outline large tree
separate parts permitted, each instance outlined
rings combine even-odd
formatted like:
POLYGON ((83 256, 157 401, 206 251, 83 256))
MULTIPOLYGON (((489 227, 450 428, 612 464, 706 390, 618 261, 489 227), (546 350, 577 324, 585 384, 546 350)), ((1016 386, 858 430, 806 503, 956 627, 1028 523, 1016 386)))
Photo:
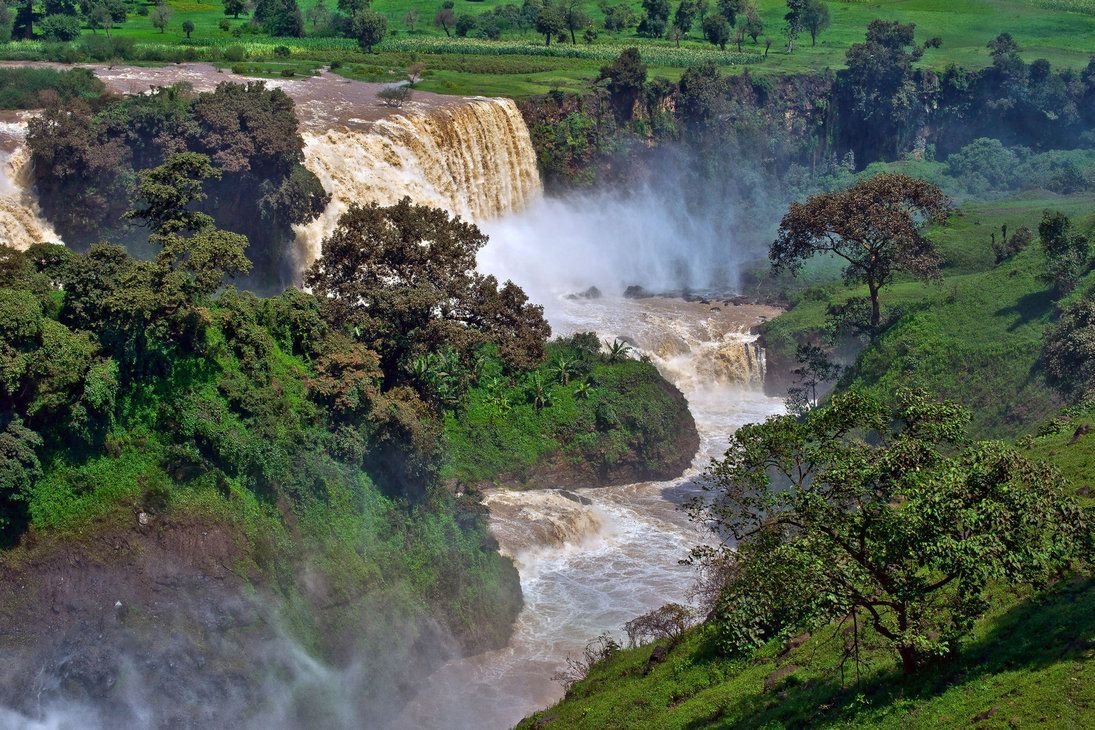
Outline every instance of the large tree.
POLYGON ((529 305, 523 292, 510 282, 500 287, 495 279, 475 271, 477 253, 488 239, 478 228, 438 209, 413 204, 407 197, 394 206, 354 205, 342 216, 336 229, 323 242, 321 256, 306 273, 305 281, 325 304, 329 321, 351 330, 366 344, 380 354, 382 368, 389 383, 400 382, 413 358, 450 347, 468 357, 477 345, 493 341, 508 364, 527 367, 542 359, 543 344, 550 331, 542 315, 542 307, 529 305))
POLYGON ((1091 519, 1064 495, 1062 480, 1049 466, 1029 461, 1004 443, 969 443, 963 437, 969 414, 954 404, 936 402, 921 392, 899 391, 893 408, 858 392, 843 393, 801 418, 786 414, 737 430, 723 458, 714 462, 706 476, 707 495, 691 502, 692 517, 707 524, 720 540, 736 541, 737 549, 696 548, 693 558, 725 567, 726 581, 713 614, 713 626, 725 652, 748 652, 772 638, 811 630, 835 620, 846 626, 853 657, 866 627, 896 651, 905 672, 914 672, 934 658, 950 655, 986 609, 991 584, 1039 584, 1049 580, 1085 549, 1091 519))
POLYGON ((631 118, 635 104, 645 85, 647 74, 647 67, 642 61, 641 54, 637 48, 631 47, 623 50, 612 63, 601 68, 598 81, 607 80, 609 93, 618 118, 626 121, 631 118))
POLYGON ((781 222, 777 237, 770 248, 769 257, 775 269, 796 272, 805 261, 820 253, 831 253, 845 261, 844 277, 850 283, 863 283, 867 286, 871 304, 871 328, 876 330, 881 322, 879 292, 899 271, 925 279, 938 277, 941 260, 932 242, 921 233, 924 223, 945 221, 950 207, 948 198, 939 188, 927 182, 900 174, 885 173, 860 181, 846 190, 812 196, 804 203, 793 202, 781 222))

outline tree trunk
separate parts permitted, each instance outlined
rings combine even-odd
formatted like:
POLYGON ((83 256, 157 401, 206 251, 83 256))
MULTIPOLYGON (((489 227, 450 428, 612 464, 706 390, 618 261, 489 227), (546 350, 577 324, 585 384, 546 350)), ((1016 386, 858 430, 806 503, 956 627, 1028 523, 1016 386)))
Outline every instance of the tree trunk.
POLYGON ((915 673, 919 666, 918 657, 914 648, 910 646, 898 646, 897 649, 902 662, 902 672, 906 675, 911 675, 915 673))
POLYGON ((576 40, 574 27, 570 29, 570 33, 572 40, 572 45, 576 45, 576 40))
POLYGON ((551 38, 551 34, 549 34, 551 33, 545 34, 545 46, 548 47, 550 46, 551 38))
POLYGON ((878 295, 878 286, 872 282, 868 282, 869 293, 872 307, 871 323, 872 329, 877 331, 880 325, 881 320, 879 296, 878 295))

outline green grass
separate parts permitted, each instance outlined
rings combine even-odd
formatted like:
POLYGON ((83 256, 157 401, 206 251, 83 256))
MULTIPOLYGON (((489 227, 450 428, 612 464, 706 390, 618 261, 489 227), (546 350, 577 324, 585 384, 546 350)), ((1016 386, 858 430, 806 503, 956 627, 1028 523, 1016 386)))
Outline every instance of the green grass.
POLYGON ((551 404, 537 409, 528 381, 510 382, 490 372, 470 391, 463 410, 446 414, 447 459, 442 474, 446 480, 470 483, 501 481, 521 483, 557 461, 609 470, 624 460, 641 460, 649 470, 663 471, 681 457, 675 448, 679 431, 687 417, 684 399, 672 398, 653 364, 629 359, 612 364, 599 357, 586 357, 568 346, 552 344, 547 362, 536 371, 547 384, 551 404), (582 372, 575 373, 565 385, 551 367, 559 357, 578 362, 582 372), (575 390, 582 381, 591 384, 588 397, 580 397, 575 390))
MULTIPOLYGON (((998 201, 966 204, 953 215, 947 225, 930 232, 946 262, 942 282, 930 284, 902 280, 883 289, 881 297, 884 309, 902 315, 846 372, 840 387, 862 386, 888 393, 901 386, 920 386, 969 406, 974 412, 973 432, 981 436, 1014 436, 1059 409, 1062 403, 1046 384, 1038 368, 1043 334, 1055 317, 1055 305, 1041 276, 1045 264, 1038 242, 1014 258, 994 268, 989 235, 1006 222, 1012 232, 1021 224, 1036 230, 1043 208, 1060 209, 1081 223, 1095 212, 1095 195, 1054 196, 1032 194, 998 201)), ((795 343, 822 335, 827 304, 866 294, 865 287, 849 288, 834 282, 802 291, 792 308, 766 325, 765 340, 774 361, 786 361, 793 356, 795 343)), ((1091 275, 1076 288, 1080 292, 1095 284, 1095 275, 1091 275)))
MULTIPOLYGON (((986 43, 1000 32, 1010 32, 1022 46, 1024 59, 1047 58, 1057 66, 1084 67, 1093 51, 1090 39, 1095 36, 1095 4, 1089 0, 882 0, 875 2, 829 2, 833 26, 819 37, 818 46, 811 48, 808 36, 800 38, 798 50, 790 54, 783 49, 782 30, 783 0, 758 1, 773 46, 767 58, 762 58, 763 48, 747 40, 740 54, 732 47, 724 54, 703 39, 697 27, 678 49, 670 40, 640 38, 632 32, 613 34, 602 30, 594 44, 553 43, 548 49, 534 32, 509 31, 500 42, 446 37, 432 22, 437 7, 407 0, 375 0, 373 8, 389 17, 390 36, 371 57, 359 52, 353 40, 338 38, 271 38, 247 33, 237 37, 218 27, 224 16, 219 3, 168 1, 174 12, 165 33, 154 29, 149 18, 134 14, 111 33, 135 39, 139 52, 152 51, 165 61, 189 47, 194 59, 213 60, 227 46, 243 46, 250 60, 270 58, 278 44, 290 47, 295 60, 338 61, 383 67, 399 57, 397 68, 405 68, 407 55, 425 62, 429 69, 420 88, 443 93, 524 96, 558 88, 576 90, 586 88, 601 66, 624 46, 637 45, 651 66, 650 73, 677 79, 685 66, 711 59, 734 71, 749 68, 751 73, 798 73, 841 68, 847 47, 863 40, 867 24, 875 18, 916 23, 920 41, 934 35, 943 39, 943 47, 926 53, 923 63, 938 70, 952 63, 975 68, 990 63, 986 43), (483 69, 469 69, 453 62, 451 56, 512 59, 515 66, 525 66, 530 56, 559 61, 539 71, 506 69, 505 64, 483 69), (419 24, 412 33, 403 20, 411 8, 419 9, 419 24), (193 21, 196 29, 188 42, 180 27, 185 20, 193 21)), ((0 51, 7 58, 36 58, 43 52, 39 42, 17 42, 0 51)), ((459 1, 455 12, 477 14, 505 4, 504 0, 459 1)), ((599 30, 604 16, 592 1, 586 7, 599 30)), ((247 18, 229 20, 230 28, 248 24, 247 18)), ((304 11, 314 2, 305 0, 300 4, 304 11)))
POLYGON ((821 727, 922 728, 1090 727, 1095 718, 1095 587, 1090 579, 1065 582, 1046 593, 1027 596, 998 595, 989 614, 977 624, 956 660, 910 680, 899 675, 889 654, 881 648, 868 649, 863 656, 868 663, 857 684, 854 669, 849 663, 842 678, 838 668, 842 641, 833 627, 822 630, 803 645, 780 658, 781 644, 773 642, 751 659, 726 659, 712 653, 701 628, 693 632, 645 677, 642 673, 654 646, 624 651, 596 667, 587 679, 575 685, 561 704, 538 713, 518 727, 527 728, 672 729, 821 727), (767 680, 782 668, 786 674, 780 680, 767 680))

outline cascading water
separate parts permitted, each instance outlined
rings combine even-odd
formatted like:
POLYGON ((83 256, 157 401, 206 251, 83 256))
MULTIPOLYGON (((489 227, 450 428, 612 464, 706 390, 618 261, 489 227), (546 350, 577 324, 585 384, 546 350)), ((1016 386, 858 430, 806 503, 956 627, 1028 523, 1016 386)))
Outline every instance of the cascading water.
MULTIPOLYGON (((690 471, 678 480, 615 487, 529 492, 493 491, 485 498, 491 513, 491 528, 505 553, 514 558, 519 570, 526 604, 507 649, 452 662, 433 675, 428 686, 407 709, 397 727, 464 728, 503 728, 560 698, 563 689, 551 677, 565 667, 566 656, 578 656, 589 639, 606 631, 621 639, 621 627, 629 619, 672 601, 686 603, 696 577, 694 570, 678 563, 705 536, 676 507, 699 489, 696 478, 709 459, 724 451, 730 433, 742 424, 764 419, 782 408, 782 401, 764 396, 759 386, 763 367, 751 329, 778 310, 767 307, 657 298, 633 300, 611 297, 593 300, 561 298, 552 300, 547 308, 556 332, 596 331, 602 338, 625 337, 653 359, 658 368, 686 394, 701 436, 701 446, 690 471)), ((498 274, 523 282, 519 272, 494 270, 498 274)))
POLYGON ((473 221, 484 221, 520 210, 542 194, 535 153, 516 104, 510 99, 471 99, 463 104, 434 108, 425 113, 400 114, 377 121, 366 129, 342 129, 305 133, 305 164, 333 196, 327 210, 316 220, 297 229, 298 240, 305 265, 318 256, 323 237, 328 234, 351 203, 375 202, 388 206, 407 196, 417 203, 438 207, 473 221))
POLYGON ((23 143, 26 132, 26 123, 21 120, 0 121, 0 243, 22 250, 35 243, 44 242, 59 242, 60 238, 49 223, 43 219, 30 187, 30 155, 23 143))

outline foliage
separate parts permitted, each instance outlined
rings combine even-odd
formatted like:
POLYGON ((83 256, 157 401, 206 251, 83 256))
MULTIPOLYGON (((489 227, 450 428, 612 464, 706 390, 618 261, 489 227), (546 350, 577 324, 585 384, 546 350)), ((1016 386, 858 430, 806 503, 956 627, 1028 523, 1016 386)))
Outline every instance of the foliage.
POLYGON ((769 251, 774 270, 798 271, 805 260, 819 253, 831 253, 847 261, 843 276, 847 282, 862 282, 867 285, 872 307, 871 326, 877 328, 881 322, 879 289, 892 281, 897 272, 908 272, 925 279, 937 277, 941 262, 932 243, 919 232, 922 221, 944 222, 949 210, 949 200, 937 187, 900 174, 883 174, 859 182, 844 191, 811 197, 805 204, 793 203, 781 222, 778 236, 769 251))
MULTIPOLYGON (((737 540, 738 553, 720 558, 737 561, 736 571, 727 584, 714 622, 723 651, 747 651, 775 635, 788 635, 852 615, 884 639, 900 657, 905 673, 915 672, 931 659, 950 655, 987 607, 986 593, 992 581, 1045 584, 1080 551, 1090 526, 1082 512, 1062 495, 1060 476, 999 443, 966 444, 963 434, 969 415, 951 404, 934 402, 919 392, 899 392, 894 410, 856 392, 843 393, 799 419, 785 415, 736 431, 725 456, 710 467, 706 488, 713 497, 692 502, 692 515, 720 535, 737 540)), ((712 549, 700 547, 693 555, 710 559, 712 549)))
POLYGON ((476 347, 489 340, 496 343, 504 360, 512 367, 527 367, 543 358, 542 343, 549 331, 540 307, 529 305, 523 292, 509 281, 500 287, 495 279, 475 272, 475 256, 487 239, 477 228, 440 210, 412 204, 407 198, 391 207, 353 205, 340 219, 338 227, 322 242, 322 255, 306 273, 306 281, 324 303, 330 321, 352 329, 381 356, 382 369, 389 378, 400 379, 412 359, 448 345, 467 359, 476 347))
POLYGON ((1046 334, 1042 356, 1048 381, 1072 400, 1088 400, 1095 394, 1095 298, 1084 296, 1066 308, 1060 318, 1046 334))
POLYGON ((1087 237, 1081 233, 1073 231, 1071 220, 1061 212, 1046 209, 1038 228, 1040 238, 1046 257, 1046 269, 1045 278, 1059 294, 1067 294, 1088 269, 1090 264, 1090 245, 1087 237))

